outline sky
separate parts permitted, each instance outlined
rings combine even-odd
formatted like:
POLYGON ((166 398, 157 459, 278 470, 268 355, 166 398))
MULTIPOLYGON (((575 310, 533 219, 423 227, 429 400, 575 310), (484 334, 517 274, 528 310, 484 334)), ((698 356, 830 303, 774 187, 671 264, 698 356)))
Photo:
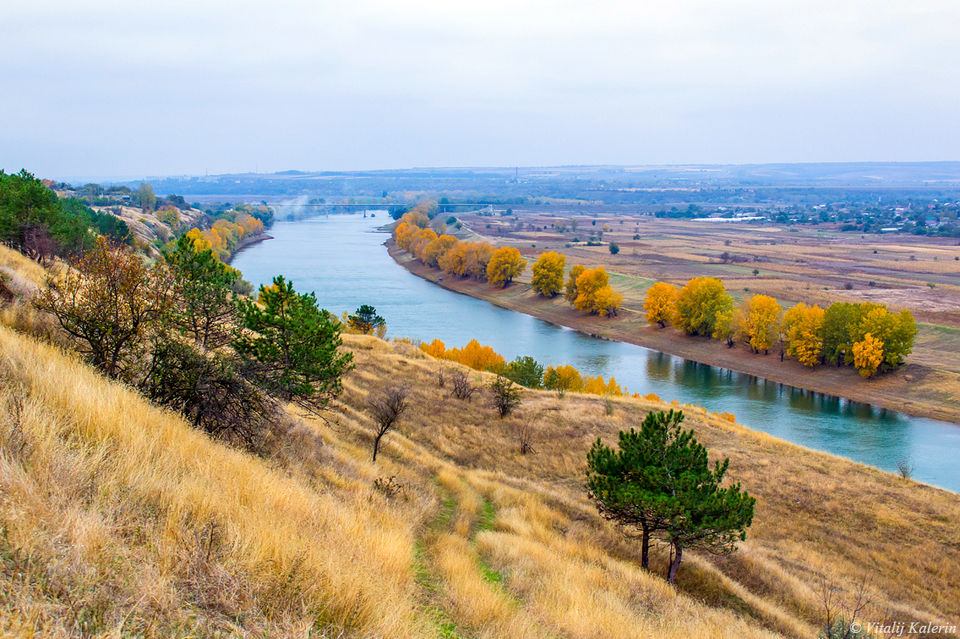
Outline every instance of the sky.
POLYGON ((126 178, 251 172, 349 170, 419 167, 881 161, 960 160, 960 3, 955 0, 508 0, 294 0, 250 1, 10 0, 0 4, 0 168, 57 179, 79 176, 126 178))

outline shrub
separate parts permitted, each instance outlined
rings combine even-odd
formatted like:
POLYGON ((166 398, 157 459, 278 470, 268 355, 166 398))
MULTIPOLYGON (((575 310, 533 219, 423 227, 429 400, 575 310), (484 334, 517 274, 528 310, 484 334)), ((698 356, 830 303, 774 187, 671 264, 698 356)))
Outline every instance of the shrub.
POLYGON ((496 409, 501 419, 511 412, 521 404, 521 390, 510 380, 498 374, 495 380, 491 385, 491 389, 494 397, 493 405, 496 409))

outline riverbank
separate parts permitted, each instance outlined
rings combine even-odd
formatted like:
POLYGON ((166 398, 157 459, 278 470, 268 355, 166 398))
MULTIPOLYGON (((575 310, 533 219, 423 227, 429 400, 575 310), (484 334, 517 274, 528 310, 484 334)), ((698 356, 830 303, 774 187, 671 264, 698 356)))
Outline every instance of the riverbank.
POLYGON ((837 396, 912 415, 960 424, 960 402, 951 387, 957 385, 956 375, 913 360, 929 358, 909 358, 908 363, 897 370, 874 379, 864 380, 853 369, 821 366, 811 369, 791 360, 780 362, 778 355, 754 355, 739 347, 729 348, 718 340, 687 336, 671 328, 662 329, 646 324, 642 308, 624 308, 616 318, 604 319, 583 314, 573 308, 561 297, 550 300, 537 295, 527 283, 515 282, 503 290, 472 280, 447 277, 442 271, 424 266, 388 240, 386 244, 391 257, 411 273, 456 292, 487 301, 497 306, 527 314, 548 322, 599 337, 628 343, 709 365, 736 371, 816 392, 837 396))
POLYGON ((244 249, 267 240, 273 239, 274 238, 266 233, 261 233, 254 236, 249 236, 241 239, 234 248, 226 262, 227 265, 231 264, 236 256, 244 249))

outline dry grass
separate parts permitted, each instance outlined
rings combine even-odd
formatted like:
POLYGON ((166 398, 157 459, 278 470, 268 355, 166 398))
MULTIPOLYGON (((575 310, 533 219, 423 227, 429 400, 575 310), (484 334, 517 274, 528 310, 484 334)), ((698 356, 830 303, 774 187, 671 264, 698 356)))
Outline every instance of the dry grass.
POLYGON ((877 615, 889 608, 901 619, 950 621, 960 616, 959 498, 823 454, 806 451, 686 406, 692 427, 715 454, 732 457, 732 475, 759 499, 755 524, 739 554, 724 559, 690 553, 673 590, 661 578, 667 558, 657 551, 652 559, 655 575, 639 570, 637 543, 598 517, 582 488, 586 449, 599 435, 608 441, 663 404, 654 399, 618 400, 612 415, 605 414, 603 398, 525 391, 519 414, 500 421, 489 404, 489 390, 465 404, 437 386, 436 362, 412 345, 387 343, 367 336, 344 336, 357 362, 329 424, 295 417, 277 426, 259 458, 230 448, 188 427, 178 417, 150 406, 128 389, 102 379, 75 358, 0 327, 0 635, 29 637, 576 637, 809 637, 819 619, 814 584, 821 573, 848 590, 857 576, 868 572, 877 615), (383 441, 376 466, 369 462, 374 428, 363 407, 369 394, 402 378, 411 387, 412 407, 383 441), (518 428, 532 423, 536 455, 519 454, 518 428), (403 489, 391 494, 373 488, 374 479, 391 477, 403 489))

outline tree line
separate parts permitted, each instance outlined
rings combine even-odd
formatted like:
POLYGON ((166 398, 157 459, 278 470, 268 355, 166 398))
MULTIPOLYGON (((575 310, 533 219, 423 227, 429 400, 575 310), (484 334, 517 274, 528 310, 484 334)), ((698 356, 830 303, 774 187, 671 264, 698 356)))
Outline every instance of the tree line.
POLYGON ((26 170, 10 175, 0 170, 0 242, 40 262, 45 262, 54 257, 76 256, 92 248, 97 235, 107 236, 115 243, 132 244, 132 236, 126 223, 112 215, 99 213, 87 207, 82 201, 72 198, 60 200, 56 193, 26 170))
POLYGON ((862 376, 867 378, 900 366, 911 352, 914 339, 918 331, 914 318, 908 309, 893 314, 883 304, 836 302, 826 309, 801 303, 785 311, 774 297, 755 294, 737 306, 718 278, 697 276, 681 288, 662 282, 656 283, 648 290, 644 305, 647 321, 663 328, 668 323, 689 335, 702 335, 725 341, 730 348, 737 343, 747 344, 752 353, 768 352, 778 347, 782 362, 785 356, 795 357, 804 365, 813 367, 817 365, 854 366, 862 376))
MULTIPOLYGON (((431 217, 431 204, 423 204, 403 214, 394 227, 393 236, 397 246, 410 253, 426 266, 443 269, 450 276, 469 277, 503 288, 524 272, 527 264, 517 249, 512 247, 495 248, 486 242, 460 242, 455 236, 444 234, 446 223, 431 217)), ((570 303, 579 310, 604 317, 615 316, 621 307, 623 295, 612 290, 607 272, 603 268, 585 269, 582 264, 572 267, 568 280, 564 285, 565 255, 550 251, 541 254, 533 267, 533 288, 540 295, 551 298, 562 292, 570 303)))
MULTIPOLYGON (((629 392, 612 377, 607 381, 601 376, 584 376, 574 367, 569 365, 549 366, 545 368, 531 356, 519 356, 509 363, 489 345, 481 345, 475 338, 462 348, 447 348, 441 340, 435 338, 432 342, 419 344, 422 351, 438 359, 457 362, 476 370, 498 374, 522 386, 536 390, 544 389, 554 391, 563 396, 567 391, 616 397, 630 396, 629 392)), ((634 393, 633 397, 640 398, 638 394, 634 393)))

